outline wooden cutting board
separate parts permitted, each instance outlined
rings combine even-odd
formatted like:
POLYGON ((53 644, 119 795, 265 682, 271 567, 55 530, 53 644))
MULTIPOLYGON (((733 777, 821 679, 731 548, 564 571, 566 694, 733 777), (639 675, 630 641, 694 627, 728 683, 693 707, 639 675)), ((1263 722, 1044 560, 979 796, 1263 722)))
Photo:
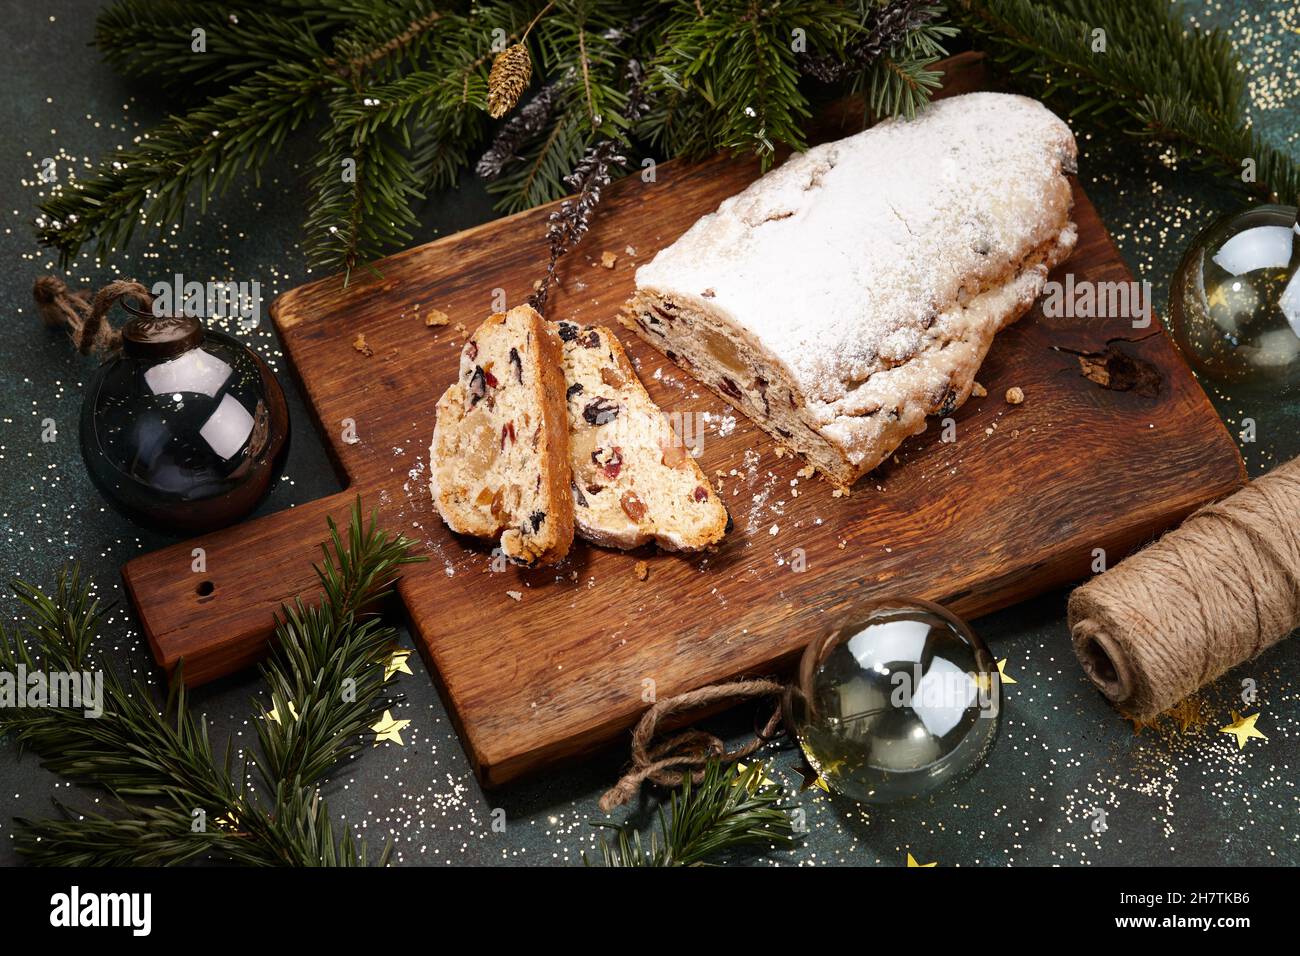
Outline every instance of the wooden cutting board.
MULTIPOLYGON (((976 616, 1086 575, 1098 547, 1112 563, 1204 502, 1238 488, 1245 474, 1233 441, 1160 327, 1136 333, 1127 319, 1045 319, 1038 309, 999 337, 978 376, 989 396, 972 399, 955 414, 957 441, 944 443, 937 423, 842 499, 822 480, 795 479, 802 461, 779 456, 771 439, 628 332, 619 332, 652 396, 666 411, 711 413, 700 462, 709 476, 724 471, 720 489, 736 528, 716 553, 695 556, 607 551, 578 543, 560 568, 492 570, 489 546, 450 535, 433 512, 426 485, 436 397, 454 377, 463 330, 425 327, 424 314, 438 308, 472 331, 494 308, 523 302, 547 260, 544 206, 390 257, 346 287, 333 277, 281 295, 272 308, 273 318, 347 486, 346 492, 139 557, 124 567, 125 580, 157 659, 169 671, 184 657, 186 681, 198 684, 247 665, 263 653, 279 603, 317 591, 312 569, 329 515, 342 520, 357 493, 386 526, 416 539, 432 561, 409 568, 399 587, 413 630, 481 781, 494 785, 608 742, 637 719, 651 690, 660 698, 723 679, 771 672, 789 662, 834 613, 877 596, 911 594, 941 601, 963 615, 976 616), (1077 353, 1104 353, 1109 342, 1118 354, 1147 364, 1157 389, 1109 390, 1084 377, 1077 353), (206 549, 207 574, 190 573, 193 547, 206 549), (1026 393, 1019 407, 1002 398, 1012 385, 1026 393), (647 581, 633 573, 638 559, 649 562, 647 581), (353 348, 360 334, 373 355, 353 348)), ((608 189, 589 237, 562 265, 550 317, 609 324, 633 288, 635 268, 760 173, 751 157, 663 163, 653 184, 632 176, 608 189), (599 265, 605 250, 619 257, 611 270, 599 265)), ((1054 278, 1127 282, 1131 277, 1086 196, 1076 188, 1077 251, 1054 278)), ((949 60, 945 95, 980 88, 985 79, 977 56, 949 60)), ((833 114, 822 138, 848 134, 833 114)))

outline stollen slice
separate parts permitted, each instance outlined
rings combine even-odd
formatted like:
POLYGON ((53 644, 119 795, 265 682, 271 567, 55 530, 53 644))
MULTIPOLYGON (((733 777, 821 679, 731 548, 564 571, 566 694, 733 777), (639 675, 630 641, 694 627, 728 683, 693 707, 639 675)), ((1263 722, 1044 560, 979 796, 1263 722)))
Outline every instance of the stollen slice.
POLYGON ((510 561, 525 565, 557 563, 568 553, 573 537, 573 500, 570 488, 569 446, 560 345, 553 328, 529 306, 492 315, 462 346, 458 378, 439 399, 431 450, 431 492, 436 508, 452 531, 484 538, 500 538, 501 551, 510 561))
POLYGON ((557 327, 563 353, 573 485, 574 518, 580 536, 599 545, 626 549, 652 542, 667 550, 697 551, 719 542, 731 525, 728 513, 699 468, 682 438, 645 390, 616 336, 606 328, 561 321, 557 327))

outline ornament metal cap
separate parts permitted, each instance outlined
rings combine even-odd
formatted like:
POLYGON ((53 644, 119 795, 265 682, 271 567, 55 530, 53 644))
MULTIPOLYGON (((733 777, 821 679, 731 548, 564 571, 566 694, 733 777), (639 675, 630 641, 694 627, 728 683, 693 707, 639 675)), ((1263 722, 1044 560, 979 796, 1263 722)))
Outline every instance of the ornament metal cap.
POLYGON ((143 309, 131 303, 123 302, 123 308, 132 316, 121 329, 123 350, 126 356, 152 362, 162 361, 173 358, 202 344, 204 337, 204 329, 198 318, 186 315, 155 315, 151 310, 143 309))

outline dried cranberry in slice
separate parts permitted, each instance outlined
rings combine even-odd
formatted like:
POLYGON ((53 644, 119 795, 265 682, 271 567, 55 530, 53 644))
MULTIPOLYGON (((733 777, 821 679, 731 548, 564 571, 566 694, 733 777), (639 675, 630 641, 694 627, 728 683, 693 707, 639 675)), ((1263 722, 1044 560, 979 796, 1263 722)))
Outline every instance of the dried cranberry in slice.
POLYGON ((694 491, 693 495, 695 502, 702 502, 708 499, 708 491, 702 486, 697 486, 694 491))
POLYGON ((718 386, 721 391, 730 396, 738 400, 742 400, 742 395, 739 388, 733 380, 726 376, 722 376, 718 386))
POLYGON ((483 374, 487 385, 494 388, 499 388, 499 383, 498 381, 491 371, 484 369, 483 374))
POLYGON ((621 450, 620 446, 614 446, 608 459, 603 466, 603 471, 606 477, 612 480, 619 476, 623 462, 621 450))
POLYGON ((478 352, 478 348, 475 340, 471 339, 466 344, 465 349, 465 353, 468 359, 472 361, 477 357, 478 352))

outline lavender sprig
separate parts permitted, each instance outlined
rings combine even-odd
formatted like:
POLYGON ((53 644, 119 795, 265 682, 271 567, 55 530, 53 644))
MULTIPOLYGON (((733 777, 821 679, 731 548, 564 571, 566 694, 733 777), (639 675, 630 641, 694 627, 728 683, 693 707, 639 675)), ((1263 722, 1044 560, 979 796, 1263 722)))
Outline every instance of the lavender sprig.
MULTIPOLYGON (((548 217, 547 237, 550 248, 549 262, 542 282, 529 299, 530 305, 540 313, 545 314, 550 288, 554 281, 559 259, 577 245, 589 230, 591 220, 602 196, 602 190, 612 182, 615 173, 625 171, 629 165, 623 142, 617 139, 606 138, 587 148, 583 157, 564 181, 575 195, 563 201, 548 217)), ((628 61, 626 72, 628 93, 624 116, 629 124, 643 118, 649 108, 644 82, 644 70, 639 61, 634 58, 628 61)))

